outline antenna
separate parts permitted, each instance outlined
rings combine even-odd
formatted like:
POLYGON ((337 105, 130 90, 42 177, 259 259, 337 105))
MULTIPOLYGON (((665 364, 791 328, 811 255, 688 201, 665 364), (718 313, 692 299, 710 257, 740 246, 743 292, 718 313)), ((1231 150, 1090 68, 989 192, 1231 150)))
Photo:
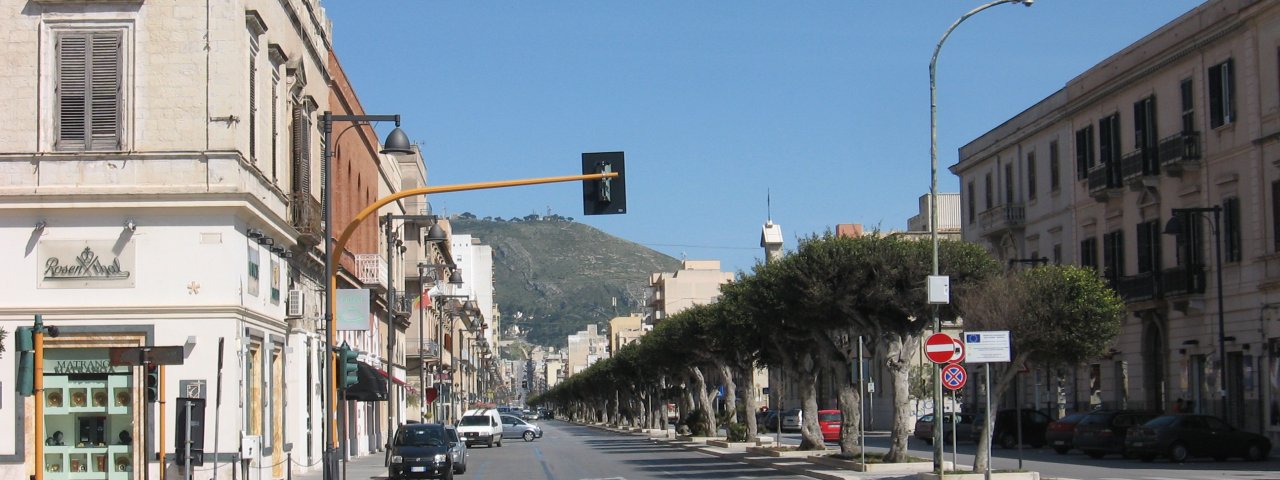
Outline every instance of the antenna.
POLYGON ((767 217, 768 223, 772 223, 771 210, 771 189, 767 189, 767 217))

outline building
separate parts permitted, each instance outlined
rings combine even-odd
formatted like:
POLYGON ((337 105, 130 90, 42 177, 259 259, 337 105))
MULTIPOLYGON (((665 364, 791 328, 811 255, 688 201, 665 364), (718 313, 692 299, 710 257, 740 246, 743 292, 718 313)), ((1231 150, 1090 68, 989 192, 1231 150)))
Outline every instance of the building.
POLYGON ((735 275, 731 272, 721 272, 719 260, 684 260, 680 270, 673 272, 660 272, 651 274, 650 284, 648 290, 648 309, 646 313, 645 324, 654 325, 663 319, 693 306, 712 303, 718 299, 721 285, 732 281, 735 275))
POLYGON ((1042 258, 1096 268, 1124 298, 1128 307, 1122 333, 1106 356, 1064 371, 1035 368, 1021 401, 1056 411, 1096 407, 1169 410, 1177 399, 1192 401, 1195 411, 1227 415, 1230 423, 1280 439, 1280 384, 1275 380, 1280 361, 1280 254, 1280 170, 1275 159, 1280 151, 1280 64, 1280 4, 1247 0, 1210 0, 1070 80, 1060 90, 963 147, 951 171, 960 177, 965 240, 984 244, 1002 261, 1042 258), (1185 216, 1183 235, 1163 235, 1177 208, 1221 208, 1221 227, 1213 227, 1214 214, 1185 216), (1217 298, 1224 300, 1224 317, 1218 317, 1217 298), (1221 245, 1223 262, 1216 260, 1216 245, 1221 245))
POLYGON ((566 376, 570 376, 579 373, 599 360, 609 357, 608 345, 609 339, 598 332, 598 327, 594 324, 588 324, 584 330, 568 336, 568 344, 566 350, 566 357, 564 361, 564 368, 566 376))
POLYGON ((618 349, 628 344, 636 342, 648 331, 644 328, 643 316, 638 315, 623 316, 615 317, 609 321, 609 350, 610 354, 618 352, 618 349))

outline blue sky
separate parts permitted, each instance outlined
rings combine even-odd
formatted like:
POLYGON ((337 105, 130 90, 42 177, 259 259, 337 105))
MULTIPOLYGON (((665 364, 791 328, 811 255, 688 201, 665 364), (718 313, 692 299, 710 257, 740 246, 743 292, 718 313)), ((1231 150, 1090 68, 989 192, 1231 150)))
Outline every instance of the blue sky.
MULTIPOLYGON (((626 151, 628 214, 583 217, 580 184, 556 184, 434 195, 430 200, 436 213, 462 213, 509 218, 550 211, 679 258, 722 260, 725 270, 748 270, 763 255, 758 243, 771 191, 773 220, 783 227, 788 249, 800 238, 845 223, 902 230, 929 186, 929 119, 928 64, 934 45, 952 22, 983 0, 708 1, 624 0, 525 1, 381 1, 329 0, 323 3, 334 26, 334 47, 368 114, 402 114, 402 126, 424 152, 430 184, 438 185, 578 174, 581 152, 626 151)), ((945 168, 955 163, 958 148, 1064 86, 1067 81, 1201 3, 1193 0, 1037 0, 1034 6, 1000 5, 966 20, 946 42, 938 64, 939 191, 958 191, 958 182, 945 168)))

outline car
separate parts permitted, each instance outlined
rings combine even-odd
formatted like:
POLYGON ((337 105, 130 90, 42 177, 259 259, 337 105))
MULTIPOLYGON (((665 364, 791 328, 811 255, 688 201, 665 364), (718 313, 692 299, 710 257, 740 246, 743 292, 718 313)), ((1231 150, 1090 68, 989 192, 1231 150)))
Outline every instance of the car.
POLYGON ((494 409, 476 409, 465 412, 457 426, 458 431, 468 447, 482 443, 489 447, 501 447, 503 428, 500 414, 494 409))
MULTIPOLYGON (((1019 424, 1019 416, 1017 412, 1021 412, 1021 431, 1022 443, 1037 448, 1043 447, 1046 443, 1046 433, 1048 425, 1051 421, 1050 417, 1042 412, 1028 409, 1022 410, 1008 409, 1001 410, 996 413, 992 438, 993 443, 1004 448, 1014 448, 1018 446, 1019 424)), ((986 422, 984 414, 978 414, 975 419, 975 427, 972 433, 973 440, 980 442, 986 422)))
POLYGON ((1100 458, 1111 453, 1125 455, 1125 439, 1130 428, 1142 425, 1161 414, 1157 412, 1126 410, 1098 410, 1089 414, 1077 424, 1073 444, 1087 455, 1093 458, 1100 458))
POLYGON ((542 429, 535 424, 522 419, 513 415, 502 415, 503 430, 502 434, 503 438, 521 438, 527 442, 531 442, 536 438, 541 438, 543 434, 542 429))
POLYGON ((842 412, 839 410, 818 410, 818 422, 824 441, 839 441, 841 438, 842 412))
POLYGON ((392 442, 386 445, 388 473, 389 480, 402 480, 416 478, 440 478, 452 480, 455 469, 445 425, 439 424, 408 424, 399 428, 393 438, 392 442))
POLYGON ((1073 440, 1078 422, 1088 415, 1088 412, 1075 412, 1050 422, 1046 430, 1046 442, 1059 454, 1067 454, 1073 447, 1073 440))
POLYGON ((758 431, 767 432, 773 432, 779 430, 778 419, 778 415, 776 410, 767 410, 756 413, 758 431))
POLYGON ((460 438, 455 426, 448 424, 444 424, 447 439, 451 448, 450 452, 454 466, 452 471, 456 474, 462 474, 466 472, 467 466, 467 446, 460 438))
POLYGON ((780 414, 781 418, 781 429, 784 431, 799 431, 803 423, 803 411, 797 407, 789 410, 785 411, 780 414))
POLYGON ((1234 428, 1218 417, 1198 414, 1171 414, 1157 417, 1141 425, 1129 429, 1124 441, 1126 451, 1145 462, 1149 462, 1160 456, 1166 456, 1173 462, 1182 462, 1193 457, 1211 457, 1217 460, 1225 460, 1231 457, 1242 457, 1252 462, 1267 459, 1272 446, 1270 440, 1264 436, 1234 428))
MULTIPOLYGON (((945 441, 950 439, 952 428, 954 428, 957 441, 963 440, 968 441, 972 439, 974 427, 975 415, 967 413, 950 413, 943 413, 943 433, 945 441)), ((934 418, 933 414, 926 414, 918 419, 915 425, 913 436, 932 446, 933 440, 934 418)))

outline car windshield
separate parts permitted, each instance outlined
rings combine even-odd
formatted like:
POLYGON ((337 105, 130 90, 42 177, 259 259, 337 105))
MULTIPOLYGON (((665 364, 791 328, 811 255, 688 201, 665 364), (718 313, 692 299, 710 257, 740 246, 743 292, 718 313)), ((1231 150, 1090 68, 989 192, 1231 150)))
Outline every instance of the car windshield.
POLYGON ((841 422, 841 413, 819 413, 819 422, 841 422))
POLYGON ((465 416, 461 419, 460 426, 488 426, 490 423, 489 417, 485 416, 465 416))
POLYGON ((1174 416, 1161 416, 1147 422, 1142 426, 1149 427, 1163 427, 1171 425, 1176 421, 1178 417, 1174 416))
POLYGON ((443 429, 437 428, 415 428, 413 429, 402 430, 401 434, 396 438, 395 446, 444 446, 443 429))
POLYGON ((449 428, 451 429, 446 429, 448 441, 453 442, 458 442, 459 438, 456 429, 449 428))

